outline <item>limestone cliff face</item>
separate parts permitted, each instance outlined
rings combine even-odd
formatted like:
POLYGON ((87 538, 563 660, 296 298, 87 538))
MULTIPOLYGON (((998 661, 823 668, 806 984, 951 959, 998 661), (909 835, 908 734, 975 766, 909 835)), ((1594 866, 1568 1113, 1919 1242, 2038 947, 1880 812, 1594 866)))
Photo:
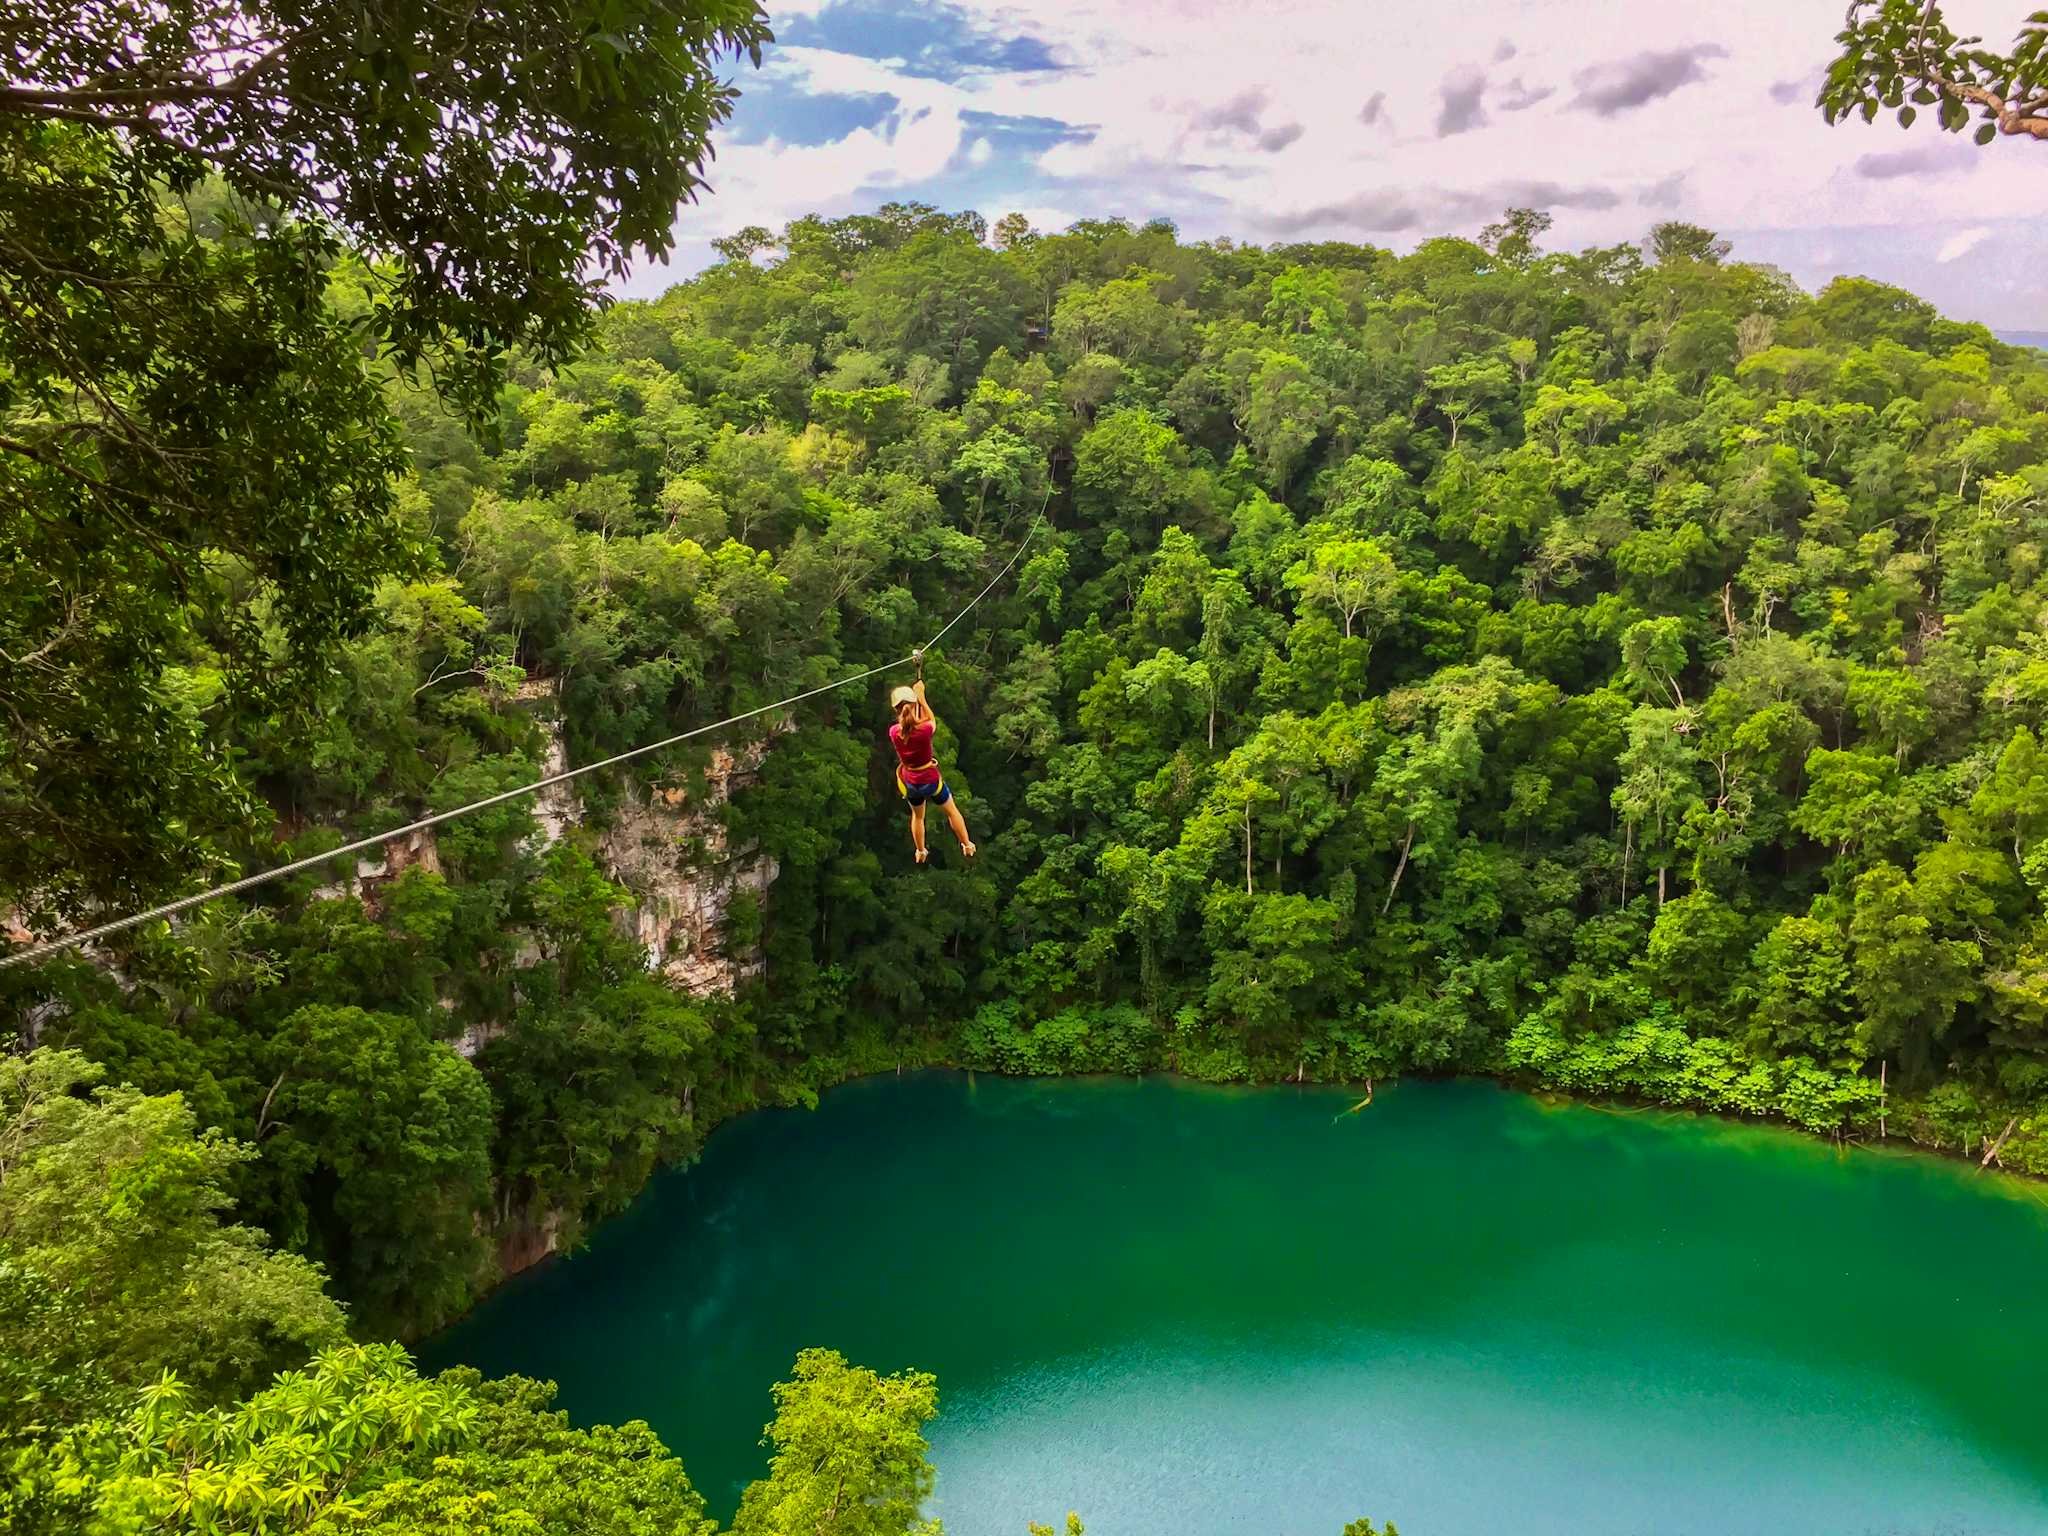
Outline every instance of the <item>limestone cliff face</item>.
MULTIPOLYGON (((771 740, 759 740, 735 749, 714 748, 701 791, 624 788, 612 822, 599 843, 597 858, 609 877, 630 891, 634 904, 618 917, 646 951, 648 968, 696 996, 729 995, 739 983, 762 974, 760 953, 731 955, 723 935, 734 898, 744 892, 762 898, 780 871, 776 862, 753 848, 731 846, 719 814, 736 790, 756 781, 771 740)), ((431 827, 385 845, 373 856, 358 859, 313 893, 315 899, 359 898, 375 910, 382 890, 411 867, 440 872, 438 849, 431 827)), ((528 845, 531 852, 543 851, 586 822, 586 810, 576 782, 550 785, 535 794, 530 806, 536 826, 528 845)), ((544 778, 565 772, 570 765, 560 722, 544 716, 547 741, 540 769, 544 778)), ((491 1025, 472 1025, 454 1042, 461 1053, 470 1057, 499 1031, 491 1025)), ((525 696, 545 701, 536 684, 528 684, 525 696)))
MULTIPOLYGON (((535 793, 530 808, 537 825, 537 847, 545 848, 558 841, 571 826, 581 825, 583 818, 583 806, 575 781, 549 785, 535 793)), ((541 764, 541 776, 547 779, 566 772, 570 767, 565 738, 558 720, 550 718, 547 723, 548 731, 547 745, 541 764)))
POLYGON ((510 1276, 533 1266, 558 1251, 565 1216, 558 1210, 550 1210, 531 1216, 517 1214, 502 1216, 493 1234, 499 1268, 503 1275, 510 1276))
POLYGON ((724 935, 732 903, 742 892, 761 898, 780 872, 777 863, 753 848, 731 846, 718 813, 736 789, 756 780, 769 743, 756 741, 734 751, 722 748, 714 750, 701 795, 694 801, 682 790, 656 790, 650 797, 629 790, 602 842, 600 855, 609 875, 634 894, 638 903, 630 917, 635 935, 647 953, 649 968, 695 995, 730 994, 739 983, 762 973, 760 954, 729 954, 724 935))
MULTIPOLYGON (((729 955, 723 934, 733 899, 744 891, 762 897, 779 872, 777 864, 754 849, 731 847, 719 814, 736 790, 756 780, 771 743, 763 739, 737 749, 715 748, 697 796, 680 789, 643 790, 625 785, 611 821, 599 844, 598 859, 609 877, 630 891, 635 904, 619 917, 645 950, 649 969, 696 996, 729 995, 739 983, 762 973, 760 954, 729 955)), ((585 822, 585 810, 575 782, 549 786, 536 794, 532 808, 537 827, 529 848, 542 851, 585 822)), ((570 763, 559 722, 550 721, 541 774, 546 778, 566 771, 570 763)))
POLYGON ((336 876, 312 891, 312 900, 336 900, 353 895, 373 910, 379 909, 382 890, 412 867, 439 874, 442 867, 433 831, 430 827, 387 842, 366 855, 335 863, 336 876))

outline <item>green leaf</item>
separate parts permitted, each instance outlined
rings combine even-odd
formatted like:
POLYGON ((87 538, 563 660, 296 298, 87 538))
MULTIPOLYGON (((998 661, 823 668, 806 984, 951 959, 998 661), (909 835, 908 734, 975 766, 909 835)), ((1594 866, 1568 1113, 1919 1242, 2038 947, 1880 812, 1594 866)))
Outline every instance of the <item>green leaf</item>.
POLYGON ((1998 132, 1997 124, 1987 122, 1979 127, 1974 135, 1975 143, 1981 146, 1990 144, 1998 132))
POLYGON ((1917 114, 1914 107, 1907 105, 1900 108, 1897 114, 1897 119, 1901 128, 1910 128, 1917 114))

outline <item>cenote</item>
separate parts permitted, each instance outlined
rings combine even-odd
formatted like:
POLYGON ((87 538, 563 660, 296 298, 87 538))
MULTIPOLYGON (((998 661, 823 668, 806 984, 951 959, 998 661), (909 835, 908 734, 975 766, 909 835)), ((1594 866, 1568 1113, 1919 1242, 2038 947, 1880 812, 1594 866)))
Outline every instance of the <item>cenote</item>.
POLYGON ((2048 1215, 2041 1191, 1929 1158, 1838 1150, 1790 1133, 1681 1116, 1557 1106, 1481 1083, 1404 1083, 1352 1115, 1353 1093, 1308 1089, 1219 1090, 1160 1080, 1020 1081, 933 1074, 863 1081, 830 1093, 816 1112, 764 1112, 719 1130, 698 1167, 667 1175, 581 1254, 521 1277, 427 1351, 428 1361, 553 1378, 578 1422, 646 1418, 680 1456, 721 1520, 764 1465, 770 1389, 803 1346, 829 1345, 862 1365, 936 1372, 943 1410, 931 1428, 938 1515, 952 1536, 1009 1536, 1077 1509, 1097 1536, 1325 1533, 1362 1514, 1398 1522, 1405 1536, 1634 1536, 1638 1533, 2027 1533, 2048 1531, 2048 1215))

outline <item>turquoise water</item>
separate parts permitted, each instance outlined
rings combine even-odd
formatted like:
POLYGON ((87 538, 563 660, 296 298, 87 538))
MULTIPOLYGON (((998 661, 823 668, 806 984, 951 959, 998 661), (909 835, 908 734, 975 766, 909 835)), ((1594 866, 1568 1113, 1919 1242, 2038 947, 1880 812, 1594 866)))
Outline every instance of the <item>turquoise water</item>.
POLYGON ((756 1114, 716 1132, 699 1167, 665 1176, 583 1253, 520 1278, 428 1349, 428 1361, 553 1378, 578 1422, 646 1418, 680 1456, 721 1519, 764 1465, 770 1387, 802 1347, 824 1344, 876 1369, 926 1368, 940 1380, 935 1513, 953 1536, 1022 1536, 1024 1524, 1078 1510, 1095 1536, 1333 1536, 1356 1515, 1397 1520, 1404 1536, 1553 1536, 2048 1533, 2048 1219, 2043 1192, 1928 1158, 1855 1152, 1761 1127, 1547 1104, 1482 1083, 1401 1083, 1353 1116, 1353 1093, 1311 1089, 1218 1090, 1165 1081, 1023 1081, 931 1074, 861 1082, 828 1094, 819 1110, 756 1114))

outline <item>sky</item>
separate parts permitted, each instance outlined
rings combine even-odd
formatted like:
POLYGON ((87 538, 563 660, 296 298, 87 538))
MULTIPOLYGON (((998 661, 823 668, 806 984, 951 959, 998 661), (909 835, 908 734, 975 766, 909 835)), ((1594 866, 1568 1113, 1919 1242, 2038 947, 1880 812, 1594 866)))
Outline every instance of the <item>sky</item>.
MULTIPOLYGON (((619 290, 647 297, 712 261, 711 239, 754 223, 775 229, 806 212, 831 217, 902 199, 997 217, 1018 210, 1047 233, 1083 217, 1171 218, 1187 239, 1350 239, 1403 251, 1439 233, 1469 236, 1512 204, 1551 212, 1554 249, 1638 239, 1661 218, 1703 223, 1734 240, 1736 258, 1778 264, 1809 290, 1844 272, 1909 286, 1954 315, 2003 329, 2048 330, 2048 142, 2001 139, 1981 150, 1928 124, 1825 124, 1812 102, 1843 15, 1843 0, 1719 0, 1711 7, 1660 0, 1053 0, 771 0, 775 42, 760 68, 734 67, 741 100, 717 141, 708 194, 681 212, 671 264, 642 263, 619 290)), ((2003 49, 2029 6, 2019 0, 1946 0, 1950 24, 2003 49)))

